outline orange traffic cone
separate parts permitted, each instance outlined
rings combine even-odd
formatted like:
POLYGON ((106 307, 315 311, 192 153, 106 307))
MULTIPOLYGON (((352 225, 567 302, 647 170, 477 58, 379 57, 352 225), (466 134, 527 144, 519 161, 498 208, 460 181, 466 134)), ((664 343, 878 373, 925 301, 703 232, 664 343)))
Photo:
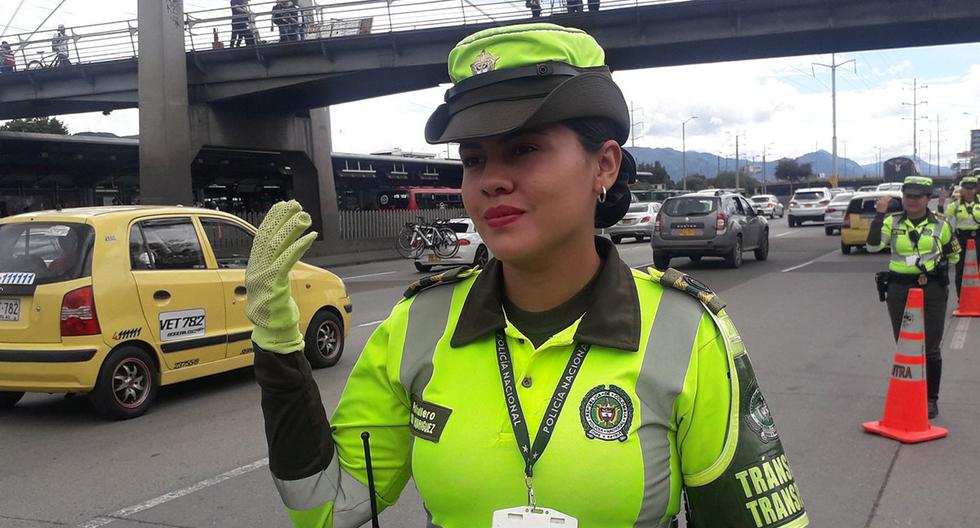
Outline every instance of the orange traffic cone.
POLYGON ((867 422, 862 425, 865 431, 877 434, 906 443, 916 443, 946 437, 949 430, 931 425, 927 418, 927 387, 925 367, 925 342, 923 310, 923 289, 914 288, 909 291, 886 400, 883 418, 879 421, 867 422))
POLYGON ((980 317, 980 272, 978 269, 976 244, 974 239, 967 240, 966 258, 963 271, 962 282, 960 294, 960 303, 958 308, 952 315, 959 317, 980 317))

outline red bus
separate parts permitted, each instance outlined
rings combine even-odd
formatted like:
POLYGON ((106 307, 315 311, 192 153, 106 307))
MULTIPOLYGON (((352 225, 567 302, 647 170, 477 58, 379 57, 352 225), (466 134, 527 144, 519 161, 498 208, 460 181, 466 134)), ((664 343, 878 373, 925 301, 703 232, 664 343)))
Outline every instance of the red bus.
POLYGON ((439 209, 443 208, 454 209, 463 207, 461 189, 442 187, 403 187, 395 189, 378 191, 376 203, 379 209, 405 209, 409 210, 430 209, 439 209))

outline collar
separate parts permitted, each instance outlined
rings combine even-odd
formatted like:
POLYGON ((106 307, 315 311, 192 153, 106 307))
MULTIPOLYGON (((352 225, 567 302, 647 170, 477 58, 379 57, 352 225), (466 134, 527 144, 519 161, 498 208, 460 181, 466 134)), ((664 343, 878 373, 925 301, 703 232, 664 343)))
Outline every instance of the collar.
MULTIPOLYGON (((907 215, 907 213, 903 211, 899 219, 899 225, 908 222, 914 226, 924 225, 920 221, 917 225, 914 220, 910 219, 907 215)), ((926 209, 926 214, 925 218, 927 224, 931 223, 935 223, 937 219, 934 213, 930 209, 926 209)))
MULTIPOLYGON (((602 237, 595 237, 596 249, 602 261, 595 285, 595 292, 589 309, 582 317, 574 336, 576 342, 629 351, 638 351, 640 339, 640 311, 638 294, 631 270, 620 258, 612 242, 602 237)), ((478 275, 465 300, 450 344, 454 347, 462 347, 490 333, 507 326, 502 306, 504 288, 502 263, 492 258, 483 272, 478 275)))

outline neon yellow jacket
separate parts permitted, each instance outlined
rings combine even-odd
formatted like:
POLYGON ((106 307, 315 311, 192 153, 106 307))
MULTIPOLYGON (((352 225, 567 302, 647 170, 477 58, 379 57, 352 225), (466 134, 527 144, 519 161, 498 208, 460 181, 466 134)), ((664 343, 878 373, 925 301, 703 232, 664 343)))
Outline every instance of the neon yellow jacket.
POLYGON ((880 213, 869 228, 868 249, 874 253, 890 246, 891 250, 889 270, 896 273, 906 274, 933 273, 944 259, 953 264, 959 261, 960 248, 952 229, 943 216, 928 212, 928 219, 918 224, 913 223, 904 213, 897 213, 884 218, 880 213), (916 232, 919 239, 913 244, 910 233, 916 232))
POLYGON ((299 527, 356 527, 370 518, 361 432, 369 431, 377 499, 381 509, 394 503, 411 476, 431 516, 429 525, 450 528, 490 527, 493 511, 527 504, 524 469, 505 404, 494 342, 495 330, 503 329, 511 354, 518 393, 533 438, 576 342, 592 345, 566 400, 548 448, 534 467, 536 503, 576 517, 583 528, 666 527, 680 510, 682 488, 686 487, 692 526, 717 528, 800 527, 809 524, 800 494, 741 341, 720 301, 708 289, 674 271, 649 275, 626 267, 608 241, 596 242, 604 261, 590 311, 536 349, 505 317, 501 308, 502 273, 495 259, 483 272, 456 270, 415 285, 370 338, 354 368, 329 425, 303 353, 277 355, 256 349, 256 375, 262 389, 272 473, 294 524, 299 527), (594 403, 596 394, 605 396, 602 410, 594 403), (662 283, 686 290, 689 296, 662 283))

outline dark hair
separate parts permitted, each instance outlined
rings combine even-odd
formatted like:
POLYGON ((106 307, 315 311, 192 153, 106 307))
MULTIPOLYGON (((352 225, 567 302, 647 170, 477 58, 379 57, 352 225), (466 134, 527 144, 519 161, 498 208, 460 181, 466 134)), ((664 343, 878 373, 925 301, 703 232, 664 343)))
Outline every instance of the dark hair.
POLYGON ((590 153, 598 152, 608 140, 615 139, 616 135, 616 126, 611 119, 604 117, 586 117, 567 120, 562 123, 576 133, 583 148, 590 153))

